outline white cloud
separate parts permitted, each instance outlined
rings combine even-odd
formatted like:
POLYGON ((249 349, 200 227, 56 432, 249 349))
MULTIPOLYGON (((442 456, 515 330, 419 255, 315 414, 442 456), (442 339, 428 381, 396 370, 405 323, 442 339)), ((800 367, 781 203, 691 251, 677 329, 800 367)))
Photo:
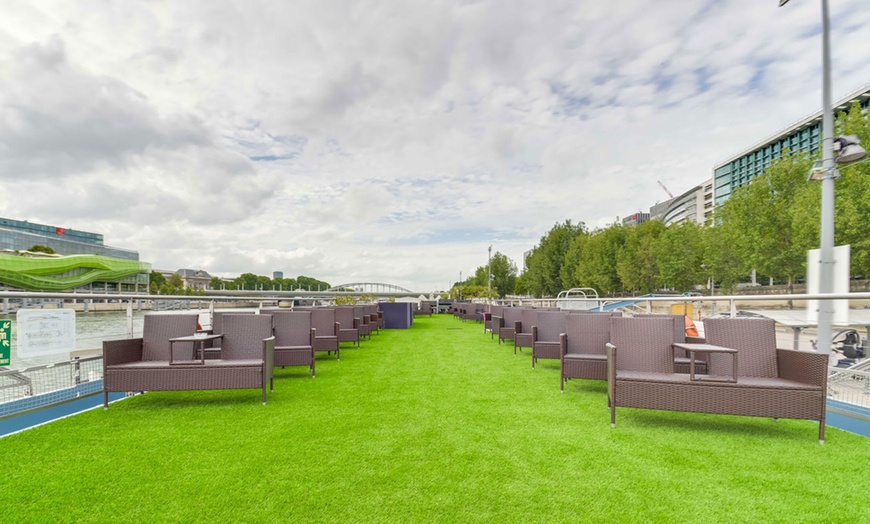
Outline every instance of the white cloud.
MULTIPOLYGON (((555 223, 569 218, 597 228, 665 198, 657 179, 678 194, 710 177, 712 165, 819 108, 820 39, 818 5, 794 1, 783 8, 757 0, 603 2, 555 0, 398 2, 323 0, 285 3, 225 0, 176 2, 35 0, 9 3, 0 22, 0 177, 7 189, 0 197, 5 216, 104 233, 107 244, 134 249, 158 268, 196 267, 221 275, 280 270, 290 276, 305 274, 332 282, 379 281, 423 291, 444 286, 485 263, 489 243, 522 266, 521 256, 555 223)), ((832 2, 835 97, 870 82, 866 67, 870 6, 863 0, 832 2)))

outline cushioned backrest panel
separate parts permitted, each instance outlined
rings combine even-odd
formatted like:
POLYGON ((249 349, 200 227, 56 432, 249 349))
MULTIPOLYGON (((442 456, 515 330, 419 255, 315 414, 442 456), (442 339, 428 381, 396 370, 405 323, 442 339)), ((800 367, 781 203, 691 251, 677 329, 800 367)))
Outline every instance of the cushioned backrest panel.
POLYGON ((674 364, 672 346, 674 342, 674 319, 670 317, 645 317, 641 316, 629 318, 610 317, 611 335, 611 343, 617 347, 616 370, 674 373, 674 364))
MULTIPOLYGON (((197 331, 198 314, 148 314, 144 316, 143 337, 143 361, 155 361, 170 360, 170 338, 174 338, 193 335, 197 331)), ((194 343, 176 343, 175 347, 179 350, 186 348, 192 349, 194 343)))

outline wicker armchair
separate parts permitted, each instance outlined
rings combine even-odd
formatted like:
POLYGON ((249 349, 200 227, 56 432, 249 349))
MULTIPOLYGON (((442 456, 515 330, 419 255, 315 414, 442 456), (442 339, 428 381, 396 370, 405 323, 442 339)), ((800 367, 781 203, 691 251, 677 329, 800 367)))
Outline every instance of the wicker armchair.
POLYGON ((504 340, 509 340, 513 341, 515 336, 515 325, 522 320, 522 314, 523 308, 517 307, 507 307, 502 310, 502 322, 501 326, 498 330, 498 340, 499 346, 504 340))
POLYGON ((354 311, 352 307, 337 307, 335 310, 335 317, 340 326, 338 335, 339 345, 343 342, 353 342, 358 348, 360 343, 360 336, 359 321, 354 315, 354 311))
POLYGON ((560 311, 538 311, 536 319, 536 324, 532 326, 532 368, 534 369, 538 359, 560 359, 561 355, 561 348, 560 341, 561 335, 565 333, 567 313, 560 311))
POLYGON ((493 316, 502 316, 502 312, 505 306, 495 305, 489 305, 488 310, 483 312, 484 328, 484 332, 493 333, 493 324, 492 322, 493 316))
POLYGON ((521 312, 521 320, 514 323, 514 354, 516 355, 518 349, 522 350, 523 347, 533 348, 532 327, 537 323, 537 318, 538 310, 528 308, 524 308, 521 312))
POLYGON ((314 351, 326 351, 328 355, 335 351, 338 360, 340 360, 340 355, 339 334, 340 326, 335 317, 335 310, 332 308, 316 308, 311 310, 311 322, 312 326, 316 331, 314 346, 314 351))
POLYGON ((316 330, 312 328, 311 319, 311 311, 278 311, 273 313, 273 326, 275 338, 275 366, 309 366, 312 378, 315 378, 315 359, 314 342, 316 330))
POLYGON ((371 341, 371 333, 373 328, 373 324, 370 316, 364 306, 353 306, 353 313, 354 317, 357 322, 359 331, 361 337, 367 337, 371 341))

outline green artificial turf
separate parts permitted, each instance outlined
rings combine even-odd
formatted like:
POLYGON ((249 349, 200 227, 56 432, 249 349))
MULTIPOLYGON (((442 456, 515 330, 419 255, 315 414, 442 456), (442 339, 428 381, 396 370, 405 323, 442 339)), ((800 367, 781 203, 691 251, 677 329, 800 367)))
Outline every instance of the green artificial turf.
POLYGON ((826 445, 818 445, 815 422, 618 409, 616 429, 610 428, 605 382, 571 380, 560 394, 558 361, 541 360, 533 371, 528 351, 515 357, 511 345, 498 345, 478 324, 440 315, 418 318, 410 330, 383 330, 357 348, 343 347, 342 360, 318 353, 317 377, 312 379, 306 367, 276 369, 275 388, 263 407, 259 390, 156 392, 141 395, 2 439, 3 473, 0 477, 0 504, 4 522, 780 522, 869 522, 870 510, 862 498, 869 481, 870 440, 828 427, 826 445))

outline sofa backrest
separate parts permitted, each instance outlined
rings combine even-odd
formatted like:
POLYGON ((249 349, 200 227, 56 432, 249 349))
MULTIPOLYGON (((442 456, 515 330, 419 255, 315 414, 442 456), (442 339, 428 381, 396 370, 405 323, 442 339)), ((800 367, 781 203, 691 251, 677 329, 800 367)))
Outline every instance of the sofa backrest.
POLYGON ((311 327, 311 311, 281 311, 273 313, 273 326, 276 339, 275 343, 276 347, 299 346, 311 346, 310 334, 311 327))
MULTIPOLYGON (((170 361, 170 343, 168 339, 192 335, 196 332, 199 314, 146 314, 144 318, 142 350, 142 361, 170 361)), ((187 344, 189 348, 193 348, 193 342, 187 344)), ((181 341, 175 345, 180 350, 181 341)))
MULTIPOLYGON (((704 321, 704 328, 706 343, 738 350, 738 376, 773 378, 778 378, 775 321, 767 318, 709 318, 704 321)), ((731 358, 713 355, 718 358, 711 359, 709 373, 717 375, 730 375, 731 358)))
POLYGON ((616 359, 616 370, 667 373, 674 373, 674 363, 672 346, 675 337, 674 320, 671 316, 654 317, 644 316, 635 317, 610 317, 610 333, 611 343, 617 348, 616 359))
POLYGON ((611 315, 601 314, 578 314, 570 313, 566 319, 567 352, 572 353, 591 355, 606 355, 606 345, 610 340, 610 321, 611 315))
POLYGON ((223 337, 221 347, 221 359, 225 360, 242 359, 261 359, 263 354, 263 340, 273 335, 272 323, 273 319, 272 315, 224 314, 222 321, 223 337))

